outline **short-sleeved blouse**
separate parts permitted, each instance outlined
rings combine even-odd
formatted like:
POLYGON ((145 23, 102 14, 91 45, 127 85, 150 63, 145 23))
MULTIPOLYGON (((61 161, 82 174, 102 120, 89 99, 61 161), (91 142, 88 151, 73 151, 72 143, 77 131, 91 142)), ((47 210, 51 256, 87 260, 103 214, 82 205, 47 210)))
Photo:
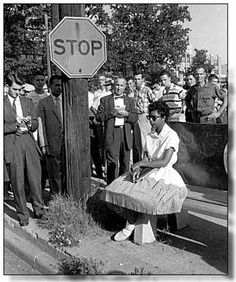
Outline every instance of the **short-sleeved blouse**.
POLYGON ((157 160, 162 158, 165 151, 166 150, 170 148, 173 148, 174 150, 173 154, 169 163, 168 166, 170 165, 172 166, 177 160, 177 155, 179 148, 179 138, 176 132, 172 129, 166 124, 165 124, 162 130, 159 135, 155 132, 156 133, 149 133, 146 138, 146 143, 145 150, 147 153, 149 160, 157 160))

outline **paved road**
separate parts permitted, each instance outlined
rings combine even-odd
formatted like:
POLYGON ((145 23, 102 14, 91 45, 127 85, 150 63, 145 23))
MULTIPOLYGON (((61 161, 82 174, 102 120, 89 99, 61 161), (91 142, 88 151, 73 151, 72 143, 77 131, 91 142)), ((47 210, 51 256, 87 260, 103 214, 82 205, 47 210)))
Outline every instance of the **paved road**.
POLYGON ((14 253, 12 251, 5 247, 4 258, 4 275, 34 275, 41 274, 41 273, 34 269, 28 264, 14 253))

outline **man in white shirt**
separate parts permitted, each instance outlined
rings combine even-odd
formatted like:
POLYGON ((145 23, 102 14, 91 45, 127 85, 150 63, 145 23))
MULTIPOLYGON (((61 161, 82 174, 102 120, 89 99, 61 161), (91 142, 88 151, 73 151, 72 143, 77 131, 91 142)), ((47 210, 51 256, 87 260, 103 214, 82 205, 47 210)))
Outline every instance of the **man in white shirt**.
POLYGON ((42 217, 44 213, 41 186, 41 170, 39 154, 40 152, 34 139, 32 133, 38 128, 38 122, 32 100, 24 97, 19 97, 20 91, 23 84, 15 74, 11 74, 6 77, 6 82, 8 86, 8 93, 4 98, 4 162, 9 170, 9 175, 14 196, 15 206, 20 226, 25 226, 29 224, 29 211, 26 204, 27 193, 28 191, 34 212, 34 216, 38 218, 42 217))

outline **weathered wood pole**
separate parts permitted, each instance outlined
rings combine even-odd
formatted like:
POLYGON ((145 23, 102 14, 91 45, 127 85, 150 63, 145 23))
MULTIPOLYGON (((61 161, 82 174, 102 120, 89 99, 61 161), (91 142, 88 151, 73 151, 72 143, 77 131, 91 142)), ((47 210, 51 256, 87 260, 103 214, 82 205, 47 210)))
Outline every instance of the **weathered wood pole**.
MULTIPOLYGON (((89 127, 88 104, 88 84, 87 79, 69 79, 63 73, 63 96, 64 128, 65 141, 66 159, 66 188, 69 195, 74 197, 75 200, 86 199, 90 189, 90 180, 91 176, 90 167, 90 136, 89 127)), ((52 22, 54 26, 66 16, 77 16, 84 17, 84 4, 52 4, 52 22)))

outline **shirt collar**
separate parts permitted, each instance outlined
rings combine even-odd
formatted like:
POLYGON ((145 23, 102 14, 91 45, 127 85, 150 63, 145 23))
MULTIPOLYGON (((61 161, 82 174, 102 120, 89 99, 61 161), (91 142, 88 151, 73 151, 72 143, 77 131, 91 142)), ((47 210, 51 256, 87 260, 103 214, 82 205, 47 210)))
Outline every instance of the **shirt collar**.
POLYGON ((53 95, 52 96, 54 101, 58 100, 57 99, 61 101, 62 101, 61 97, 62 99, 62 95, 61 94, 57 97, 53 95))
POLYGON ((134 92, 137 91, 138 92, 142 91, 142 90, 145 86, 145 82, 143 82, 140 87, 141 88, 136 88, 135 86, 134 92))
POLYGON ((114 96, 113 94, 114 99, 118 99, 122 98, 123 99, 124 98, 124 94, 123 94, 119 96, 114 94, 114 96))
POLYGON ((8 94, 9 95, 7 95, 11 104, 12 104, 14 100, 17 101, 19 101, 19 96, 18 96, 15 98, 14 98, 8 94))
POLYGON ((164 135, 165 135, 168 130, 169 130, 169 126, 165 123, 159 135, 156 131, 154 132, 150 132, 149 134, 152 138, 156 139, 160 138, 164 135))
POLYGON ((108 92, 106 89, 106 88, 102 90, 103 89, 98 88, 100 89, 98 89, 93 93, 97 96, 104 94, 108 92))

